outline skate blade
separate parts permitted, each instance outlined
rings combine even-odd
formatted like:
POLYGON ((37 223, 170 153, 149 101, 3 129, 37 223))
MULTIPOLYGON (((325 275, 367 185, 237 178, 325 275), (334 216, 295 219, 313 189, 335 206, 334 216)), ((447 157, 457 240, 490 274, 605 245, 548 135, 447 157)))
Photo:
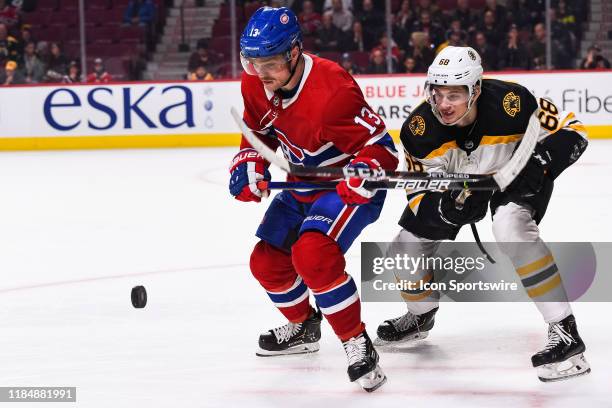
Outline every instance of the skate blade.
POLYGON ((548 382, 561 381, 590 373, 591 370, 589 365, 582 353, 571 357, 565 361, 558 363, 548 364, 537 367, 538 378, 543 382, 548 382))
POLYGON ((375 369, 359 378, 355 380, 366 392, 374 392, 384 384, 387 380, 386 376, 378 364, 375 369))
POLYGON ((428 331, 424 332, 420 332, 416 334, 404 337, 404 338, 394 341, 389 341, 383 340, 378 337, 374 340, 373 345, 379 347, 394 346, 406 344, 427 338, 429 333, 428 331))
POLYGON ((264 357, 279 356, 284 355, 301 354, 312 353, 316 352, 320 349, 319 342, 314 342, 316 343, 311 343, 294 346, 285 350, 275 351, 266 350, 259 347, 256 353, 257 356, 264 357))

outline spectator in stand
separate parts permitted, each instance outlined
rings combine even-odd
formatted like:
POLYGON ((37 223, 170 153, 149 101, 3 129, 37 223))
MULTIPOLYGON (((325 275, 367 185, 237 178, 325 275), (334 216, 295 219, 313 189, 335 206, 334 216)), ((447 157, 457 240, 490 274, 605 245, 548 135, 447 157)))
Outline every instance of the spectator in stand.
POLYGON ((586 70, 595 69, 610 69, 611 66, 609 61, 601 54, 601 50, 599 46, 594 44, 589 47, 586 57, 582 61, 580 65, 580 69, 586 70))
POLYGON ((364 41, 362 25, 360 21, 354 21, 353 24, 351 33, 345 37, 345 40, 342 45, 342 49, 346 51, 364 51, 366 50, 364 41))
POLYGON ((13 37, 8 35, 8 29, 6 25, 0 22, 0 64, 4 64, 8 60, 16 61, 19 57, 18 50, 18 44, 17 40, 13 37))
POLYGON ((396 24, 402 28, 407 31, 412 28, 413 22, 414 24, 415 14, 410 4, 410 0, 403 0, 401 4, 400 8, 396 15, 396 24))
POLYGON ((193 73, 199 65, 210 66, 210 61, 208 48, 208 44, 206 40, 201 39, 197 43, 196 47, 197 47, 196 51, 192 53, 189 59, 187 68, 189 73, 193 73))
POLYGON ((417 63, 413 57, 409 56, 404 59, 402 66, 402 72, 405 73, 418 73, 417 67, 417 63))
POLYGON ((16 85, 25 83, 25 80, 21 74, 17 69, 17 62, 10 60, 6 62, 4 72, 0 76, 0 83, 4 86, 16 85))
POLYGON ((576 37, 580 36, 579 35, 577 23, 577 19, 574 12, 570 6, 568 6, 566 0, 559 0, 557 6, 557 17, 558 21, 564 28, 572 33, 576 37))
POLYGON ((346 70, 349 74, 353 75, 357 75, 361 73, 361 71, 359 67, 354 63, 349 53, 345 52, 342 56, 340 64, 342 68, 346 70))
POLYGON ((199 65, 195 70, 195 71, 190 74, 188 78, 191 81, 205 81, 212 80, 214 79, 213 75, 209 72, 207 66, 205 65, 199 65))
POLYGON ((362 23, 364 44, 366 50, 371 50, 374 45, 375 45, 380 33, 385 29, 385 19, 383 14, 375 8, 372 0, 363 0, 362 5, 362 11, 357 15, 357 19, 362 23))
POLYGON ((492 71, 497 70, 497 55, 496 48, 488 42, 488 40, 484 33, 480 32, 477 32, 474 38, 473 48, 478 52, 481 57, 482 61, 482 66, 484 71, 492 71))
POLYGON ((16 26, 19 21, 18 9, 11 4, 13 3, 9 0, 0 0, 0 23, 5 24, 9 30, 16 26))
POLYGON ((414 22, 414 13, 410 6, 410 0, 404 0, 401 4, 400 9, 397 14, 391 14, 392 22, 392 34, 395 41, 401 48, 405 48, 409 41, 410 31, 414 22))
POLYGON ((415 9, 416 15, 420 16, 424 12, 428 12, 431 21, 440 26, 445 23, 444 18, 440 10, 437 5, 430 0, 418 0, 415 9))
POLYGON ((534 26, 533 33, 534 31, 534 37, 529 46, 530 69, 541 70, 546 68, 546 31, 545 27, 543 23, 539 23, 534 26))
POLYGON ((42 81, 45 73, 45 68, 44 63, 40 60, 36 54, 36 45, 34 41, 30 41, 25 45, 23 57, 21 61, 22 71, 23 75, 25 79, 25 83, 38 83, 42 81))
MULTIPOLYGON (((351 0, 341 0, 342 2, 343 8, 344 10, 353 11, 353 1, 351 0)), ((329 11, 333 9, 333 0, 325 0, 323 4, 322 8, 324 12, 329 11)))
MULTIPOLYGON (((387 62, 385 57, 385 53, 379 49, 374 49, 371 54, 370 58, 370 62, 366 70, 366 74, 387 74, 387 62)), ((396 64, 393 64, 392 73, 396 72, 396 64)))
POLYGON ((71 61, 68 68, 68 74, 63 77, 62 79, 62 83, 79 83, 82 81, 80 69, 79 64, 75 61, 71 61))
POLYGON ((509 9, 509 13, 512 17, 512 21, 518 26, 519 30, 531 28, 535 23, 544 20, 542 12, 543 8, 542 7, 543 5, 541 1, 519 0, 513 0, 508 3, 509 9))
POLYGON ((499 48, 498 58, 499 62, 498 68, 502 70, 517 69, 527 70, 529 67, 529 56, 526 47, 520 42, 517 25, 513 24, 508 33, 506 42, 501 44, 499 48))
POLYGON ((493 47, 497 47, 502 41, 504 37, 504 31, 501 26, 496 19, 496 16, 494 12, 490 10, 484 12, 483 18, 481 22, 478 26, 478 31, 483 33, 485 36, 489 45, 493 47))
POLYGON ((124 13, 123 23, 127 25, 134 24, 132 25, 148 26, 153 21, 155 14, 155 5, 153 0, 130 0, 124 13))
MULTIPOLYGON (((387 48, 389 45, 389 40, 386 33, 380 35, 379 43, 373 50, 377 49, 382 51, 386 56, 387 48)), ((400 56, 400 50, 395 42, 391 39, 391 54, 396 64, 399 60, 400 56)))
POLYGON ((315 46, 318 51, 336 51, 341 40, 342 36, 342 32, 333 24, 331 12, 328 11, 323 14, 322 19, 322 25, 315 40, 315 46))
POLYGON ((474 31, 476 26, 477 20, 474 15, 473 15, 469 6, 469 0, 457 0, 457 7, 451 17, 455 20, 459 20, 461 24, 461 28, 469 32, 474 31))
POLYGON ((495 17, 495 21, 498 25, 498 29, 502 32, 506 32, 508 25, 508 12, 505 6, 497 4, 497 0, 486 0, 486 6, 484 11, 492 11, 495 17))
POLYGON ((62 52, 60 47, 57 42, 52 42, 49 47, 50 51, 49 58, 46 65, 47 65, 46 80, 49 82, 61 82, 62 78, 67 74, 68 60, 62 52))
POLYGON ((353 16, 351 12, 343 8, 342 0, 332 0, 332 8, 331 12, 333 24, 344 33, 347 33, 351 29, 353 21, 353 16))
POLYGON ((27 43, 31 41, 36 42, 33 38, 31 30, 31 26, 28 24, 23 24, 20 31, 20 36, 17 40, 17 51, 18 55, 23 56, 25 47, 27 43))
POLYGON ((448 46, 452 46, 461 47, 466 46, 467 35, 464 31, 459 28, 460 24, 459 20, 454 20, 454 24, 451 24, 451 29, 447 30, 446 36, 446 41, 438 46, 436 50, 436 55, 441 51, 448 46))
POLYGON ((112 81, 112 76, 106 71, 105 67, 101 58, 96 58, 94 61, 94 68, 92 73, 87 76, 87 83, 108 83, 112 81))
POLYGON ((554 67, 558 69, 570 69, 575 68, 574 59, 576 39, 572 31, 568 30, 565 26, 558 21, 556 9, 551 8, 549 13, 551 24, 551 40, 554 67))
POLYGON ((415 59, 415 68, 416 72, 427 72, 428 67, 432 64, 435 57, 434 49, 427 33, 421 32, 413 32, 411 36, 410 45, 406 52, 406 57, 415 59))
POLYGON ((441 26, 436 23, 432 21, 430 11, 423 9, 419 15, 419 20, 413 24, 413 32, 424 32, 428 34, 430 40, 434 45, 436 47, 443 42, 443 34, 441 26))
POLYGON ((322 23, 321 20, 322 18, 320 14, 315 11, 313 1, 307 0, 302 4, 302 12, 298 14, 298 19, 304 36, 311 36, 315 35, 322 23))

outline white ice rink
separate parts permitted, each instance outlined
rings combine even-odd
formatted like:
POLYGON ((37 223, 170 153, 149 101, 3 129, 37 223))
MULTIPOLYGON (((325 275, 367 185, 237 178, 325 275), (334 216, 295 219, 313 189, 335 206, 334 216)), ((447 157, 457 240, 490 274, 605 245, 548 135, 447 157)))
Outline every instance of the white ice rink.
MULTIPOLYGON (((533 304, 442 304, 431 337, 417 345, 380 355, 389 382, 377 392, 368 395, 347 381, 345 354, 325 322, 320 352, 304 356, 257 358, 254 353, 260 332, 285 322, 247 269, 256 228, 266 206, 235 202, 227 191, 227 165, 236 149, 180 149, 158 150, 2 153, 0 164, 0 386, 77 386, 77 403, 51 406, 105 407, 413 407, 612 407, 611 303, 575 303, 574 310, 592 369, 591 375, 559 383, 541 384, 530 364, 530 356, 544 345, 546 327, 533 304), (135 310, 130 303, 130 289, 137 284, 146 285, 150 299, 146 309, 135 310)), ((612 241, 610 174, 612 170, 612 141, 592 141, 585 155, 559 179, 547 214, 541 225, 543 239, 551 241, 612 241)), ((389 241, 398 230, 397 221, 406 200, 400 191, 391 192, 380 220, 361 235, 364 241, 389 241)), ((403 304, 365 304, 362 312, 371 335, 382 320, 403 313, 403 304)), ((348 252, 348 272, 359 277, 359 245, 348 252)), ((492 240, 489 217, 478 226, 483 240, 492 240)), ((459 239, 472 240, 468 228, 459 239)), ((42 405, 20 403, 17 407, 42 405)))

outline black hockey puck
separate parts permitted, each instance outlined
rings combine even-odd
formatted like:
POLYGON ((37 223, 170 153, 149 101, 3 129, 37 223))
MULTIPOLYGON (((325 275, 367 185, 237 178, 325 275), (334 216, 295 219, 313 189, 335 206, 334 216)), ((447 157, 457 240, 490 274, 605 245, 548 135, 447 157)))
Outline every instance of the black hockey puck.
POLYGON ((136 308, 143 308, 146 306, 147 300, 147 294, 146 290, 144 286, 136 286, 132 288, 131 295, 131 299, 132 305, 136 308))

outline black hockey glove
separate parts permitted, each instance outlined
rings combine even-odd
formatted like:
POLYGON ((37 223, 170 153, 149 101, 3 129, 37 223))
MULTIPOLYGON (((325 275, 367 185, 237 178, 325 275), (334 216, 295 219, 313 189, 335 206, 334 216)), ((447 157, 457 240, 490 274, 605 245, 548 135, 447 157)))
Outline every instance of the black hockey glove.
POLYGON ((522 198, 526 198, 531 197, 542 191, 546 184, 550 183, 549 170, 552 159, 550 152, 541 144, 537 144, 535 149, 531 157, 521 172, 516 177, 511 184, 507 187, 506 191, 509 195, 522 198))
POLYGON ((466 190, 449 190, 442 194, 438 208, 441 219, 448 224, 457 227, 468 224, 474 223, 485 217, 488 208, 488 204, 493 192, 491 191, 472 191, 466 192, 466 190))

